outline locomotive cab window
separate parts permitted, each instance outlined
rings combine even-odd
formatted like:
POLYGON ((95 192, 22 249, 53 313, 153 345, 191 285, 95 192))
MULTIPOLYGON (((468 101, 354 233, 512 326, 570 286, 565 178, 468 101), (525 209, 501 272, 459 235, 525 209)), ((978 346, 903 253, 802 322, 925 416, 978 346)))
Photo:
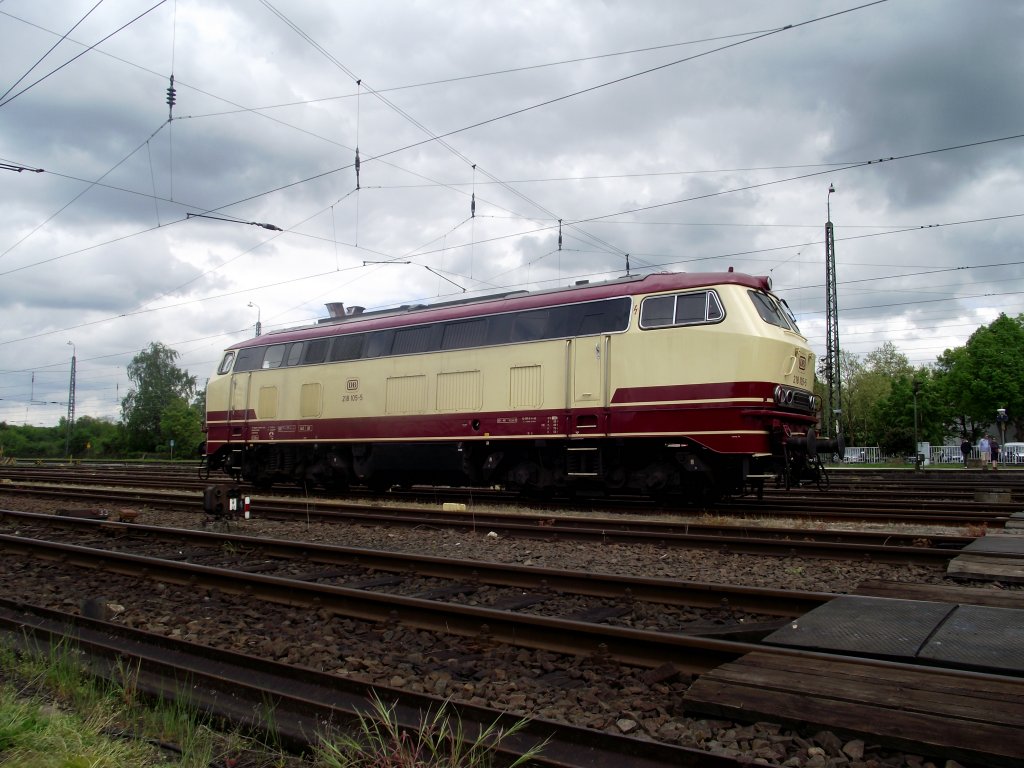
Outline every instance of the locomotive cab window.
POLYGON ((235 351, 228 351, 224 356, 218 368, 217 372, 221 375, 226 374, 231 370, 235 357, 235 351))
POLYGON ((792 313, 788 311, 788 307, 784 310, 767 294, 756 291, 747 291, 759 315, 765 322, 782 328, 786 330, 793 330, 799 332, 794 321, 790 321, 789 317, 792 313))
POLYGON ((237 358, 234 367, 235 373, 239 372, 255 370, 261 367, 266 347, 251 347, 238 350, 237 358))
POLYGON ((715 291, 701 291, 674 295, 650 297, 644 300, 641 305, 640 324, 641 328, 648 329, 672 326, 703 324, 718 322, 724 318, 724 310, 715 291))
POLYGON ((707 309, 707 293, 689 294, 677 296, 676 301, 674 319, 674 324, 684 324, 702 322, 706 319, 707 309))

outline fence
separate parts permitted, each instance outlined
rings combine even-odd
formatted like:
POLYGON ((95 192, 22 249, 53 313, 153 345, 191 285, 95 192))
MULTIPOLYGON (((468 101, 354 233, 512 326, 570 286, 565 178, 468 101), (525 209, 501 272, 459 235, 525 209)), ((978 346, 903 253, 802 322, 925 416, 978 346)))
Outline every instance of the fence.
MULTIPOLYGON (((878 446, 848 446, 845 450, 843 463, 881 463, 892 457, 886 456, 878 446)), ((944 445, 942 446, 931 446, 928 457, 931 464, 963 464, 963 455, 959 445, 944 445)), ((1019 453, 1015 451, 1000 451, 1000 463, 1024 463, 1024 452, 1019 453)), ((975 444, 968 455, 969 458, 980 459, 980 453, 975 444)))

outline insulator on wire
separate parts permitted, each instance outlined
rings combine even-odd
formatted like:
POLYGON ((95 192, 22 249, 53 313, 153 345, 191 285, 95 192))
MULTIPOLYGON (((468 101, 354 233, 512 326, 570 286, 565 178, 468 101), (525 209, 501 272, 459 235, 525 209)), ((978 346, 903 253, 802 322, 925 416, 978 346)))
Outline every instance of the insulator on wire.
POLYGON ((558 245, 558 251, 562 250, 563 241, 562 232, 562 221, 560 218, 559 222, 558 245))
POLYGON ((475 211, 476 207, 475 198, 475 191, 471 196, 471 218, 475 218, 475 211))
POLYGON ((170 84, 166 91, 166 102, 169 108, 169 116, 172 109, 176 102, 176 90, 174 87, 174 77, 173 74, 169 77, 170 84))
POLYGON ((355 150, 355 160, 354 164, 356 179, 356 190, 360 189, 360 159, 358 145, 355 150))

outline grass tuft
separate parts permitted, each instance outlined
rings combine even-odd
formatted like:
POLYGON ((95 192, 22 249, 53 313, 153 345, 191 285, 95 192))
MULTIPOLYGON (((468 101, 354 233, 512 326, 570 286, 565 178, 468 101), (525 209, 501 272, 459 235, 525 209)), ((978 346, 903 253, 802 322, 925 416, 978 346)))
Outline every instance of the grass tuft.
MULTIPOLYGON (((329 768, 485 768, 493 764, 496 750, 503 741, 523 729, 528 721, 520 720, 505 731, 493 723, 472 739, 467 738, 462 722, 450 714, 447 702, 434 712, 427 712, 415 731, 403 729, 398 722, 395 705, 387 705, 374 693, 370 700, 371 708, 369 712, 359 714, 358 728, 352 734, 340 734, 317 749, 317 764, 329 768)), ((542 751, 544 744, 539 744, 509 764, 508 768, 524 765, 542 751)))

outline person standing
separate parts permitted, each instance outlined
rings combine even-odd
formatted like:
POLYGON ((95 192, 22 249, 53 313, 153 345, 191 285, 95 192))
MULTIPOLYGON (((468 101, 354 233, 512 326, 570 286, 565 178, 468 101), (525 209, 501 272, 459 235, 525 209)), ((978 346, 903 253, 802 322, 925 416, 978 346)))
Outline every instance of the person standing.
POLYGON ((987 470, 991 461, 991 445, 988 436, 984 435, 979 442, 978 447, 981 459, 982 468, 987 470))
POLYGON ((963 457, 963 461, 965 468, 968 464, 968 460, 972 447, 970 441, 965 437, 960 446, 960 449, 963 457))
POLYGON ((992 437, 990 440, 990 448, 992 460, 992 468, 997 470, 999 457, 1000 445, 996 438, 992 437))

